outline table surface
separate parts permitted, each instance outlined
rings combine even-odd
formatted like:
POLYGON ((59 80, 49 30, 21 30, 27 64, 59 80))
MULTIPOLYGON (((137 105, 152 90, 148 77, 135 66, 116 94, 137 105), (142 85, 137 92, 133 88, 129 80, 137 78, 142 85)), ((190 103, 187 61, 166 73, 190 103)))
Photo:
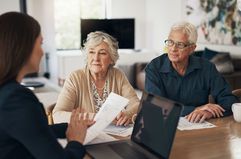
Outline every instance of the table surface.
POLYGON ((25 78, 21 81, 24 82, 40 82, 44 84, 44 86, 42 87, 30 88, 32 89, 34 93, 52 92, 56 92, 58 93, 60 92, 62 88, 58 86, 58 85, 43 77, 34 77, 32 78, 25 78))
MULTIPOLYGON (((241 123, 238 123, 233 120, 233 115, 228 117, 208 120, 218 127, 213 128, 194 130, 189 130, 183 131, 177 130, 169 159, 229 159, 241 159, 241 123)), ((57 94, 61 89, 61 88, 50 82, 46 79, 42 78, 38 78, 33 80, 41 81, 45 83, 45 87, 35 89, 34 92, 38 94, 39 93, 53 91, 57 94)))
POLYGON ((170 159, 228 159, 241 159, 241 123, 238 123, 233 120, 233 116, 215 119, 208 120, 218 127, 212 128, 195 130, 191 130, 183 131, 177 130, 175 138, 170 156, 170 159))
MULTIPOLYGON (((241 123, 234 122, 233 115, 228 117, 208 120, 208 122, 215 124, 218 127, 212 128, 203 129, 195 130, 187 130, 183 131, 177 130, 174 141, 169 159, 241 159, 241 123)), ((123 139, 128 139, 126 138, 114 136, 120 140, 123 139)), ((90 158, 87 154, 84 159, 88 159, 90 158)))

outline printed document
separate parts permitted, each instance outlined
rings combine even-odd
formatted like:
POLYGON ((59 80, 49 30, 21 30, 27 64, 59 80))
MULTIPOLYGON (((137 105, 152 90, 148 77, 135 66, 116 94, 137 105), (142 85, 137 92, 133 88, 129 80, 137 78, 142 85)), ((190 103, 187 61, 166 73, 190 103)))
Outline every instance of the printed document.
MULTIPOLYGON (((114 141, 115 141, 119 140, 103 132, 101 133, 97 136, 97 137, 87 144, 88 145, 102 143, 114 141)), ((64 149, 65 146, 66 148, 67 142, 68 144, 67 140, 68 139, 58 139, 58 141, 64 149)))
POLYGON ((106 100, 101 107, 99 111, 96 115, 94 119, 95 123, 90 127, 87 130, 86 139, 85 137, 84 145, 87 144, 100 134, 115 118, 125 107, 128 103, 129 100, 112 92, 111 92, 106 100))
POLYGON ((192 130, 197 129, 212 128, 217 126, 209 122, 205 121, 201 123, 192 123, 188 121, 185 117, 180 117, 178 125, 177 129, 178 128, 180 130, 192 130))
POLYGON ((133 130, 133 125, 123 126, 117 126, 111 123, 111 124, 107 126, 104 130, 104 132, 108 134, 115 135, 119 136, 124 137, 130 136, 133 130))

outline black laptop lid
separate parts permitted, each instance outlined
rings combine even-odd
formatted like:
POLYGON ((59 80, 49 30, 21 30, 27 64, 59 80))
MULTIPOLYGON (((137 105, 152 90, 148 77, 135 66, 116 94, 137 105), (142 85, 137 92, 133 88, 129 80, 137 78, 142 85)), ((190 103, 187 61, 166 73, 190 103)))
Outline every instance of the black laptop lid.
POLYGON ((176 130, 182 108, 182 104, 167 99, 162 97, 157 96, 143 92, 143 94, 140 105, 138 114, 136 118, 134 128, 132 133, 131 140, 143 147, 147 149, 160 158, 168 158, 170 153, 176 130))

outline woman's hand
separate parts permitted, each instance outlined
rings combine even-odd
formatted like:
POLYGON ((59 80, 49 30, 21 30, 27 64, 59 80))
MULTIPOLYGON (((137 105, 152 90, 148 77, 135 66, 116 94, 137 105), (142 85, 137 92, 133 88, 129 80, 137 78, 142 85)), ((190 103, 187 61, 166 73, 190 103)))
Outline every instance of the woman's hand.
POLYGON ((113 122, 116 126, 121 126, 122 125, 127 126, 131 121, 131 119, 127 116, 125 112, 121 111, 117 116, 113 122))
POLYGON ((221 117, 223 116, 223 112, 225 111, 222 107, 216 104, 214 104, 208 103, 208 104, 201 106, 197 108, 192 112, 188 115, 186 117, 189 122, 193 122, 195 123, 199 122, 203 122, 204 120, 209 119, 213 117, 215 118, 216 117, 221 117))
POLYGON ((77 110, 73 110, 71 115, 70 122, 67 129, 66 134, 67 140, 70 141, 77 141, 83 144, 86 135, 87 129, 88 127, 94 124, 94 121, 89 119, 89 115, 88 112, 84 118, 84 113, 81 113, 81 112, 80 108, 75 109, 77 110))

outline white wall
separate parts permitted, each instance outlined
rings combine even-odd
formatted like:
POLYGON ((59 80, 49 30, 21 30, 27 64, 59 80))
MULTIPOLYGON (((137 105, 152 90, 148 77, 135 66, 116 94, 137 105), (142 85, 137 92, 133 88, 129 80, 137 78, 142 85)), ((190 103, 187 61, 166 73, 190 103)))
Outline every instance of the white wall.
MULTIPOLYGON (((52 80, 57 81, 57 59, 55 43, 55 37, 54 18, 54 0, 37 0, 39 1, 33 0, 28 0, 27 3, 27 10, 28 14, 34 17, 39 22, 41 26, 41 30, 43 37, 43 48, 45 53, 49 53, 50 57, 49 58, 49 65, 50 69, 51 77, 52 80)), ((40 73, 44 73, 46 71, 45 64, 45 57, 43 57, 40 69, 40 73)))
POLYGON ((20 11, 20 4, 19 0, 1 0, 0 3, 0 14, 10 11, 20 11))
POLYGON ((145 37, 146 27, 145 23, 146 15, 145 17, 146 10, 145 6, 146 4, 146 0, 111 0, 111 4, 110 11, 111 12, 109 16, 112 18, 135 18, 135 48, 137 49, 141 49, 146 48, 145 37))
MULTIPOLYGON (((137 49, 145 49, 157 51, 161 54, 163 51, 164 43, 163 41, 167 38, 170 28, 172 24, 178 21, 183 20, 184 14, 183 10, 185 6, 184 0, 110 0, 111 2, 110 10, 111 12, 107 17, 120 18, 132 18, 132 17, 136 19, 136 40, 135 44, 137 49)), ((56 52, 54 38, 55 34, 54 25, 54 0, 27 0, 27 7, 28 13, 37 19, 40 23, 42 27, 42 31, 44 39, 43 47, 45 51, 50 53, 50 70, 52 79, 57 79, 57 75, 58 71, 57 65, 56 52)), ((224 45, 226 46, 216 45, 198 44, 197 49, 202 49, 205 47, 216 50, 224 51, 228 51, 234 56, 239 56, 241 59, 241 47, 224 45)), ((0 14, 7 11, 14 10, 19 11, 19 0, 0 0, 0 14)), ((43 67, 41 70, 44 71, 43 67)))
MULTIPOLYGON (((58 79, 57 78, 57 61, 55 45, 54 38, 55 34, 54 25, 54 9, 53 11, 54 5, 54 0, 27 0, 27 10, 28 14, 34 17, 40 23, 43 37, 44 37, 43 46, 44 51, 50 53, 50 63, 49 61, 50 66, 51 78, 54 80, 58 79)), ((19 0, 1 0, 0 3, 0 14, 10 11, 20 11, 20 4, 19 0)), ((45 57, 42 58, 40 69, 40 74, 42 74, 46 71, 45 64, 45 57)))
POLYGON ((151 48, 161 53, 163 49, 164 45, 164 41, 167 37, 169 32, 169 29, 173 23, 180 20, 182 11, 181 5, 182 1, 170 0, 146 0, 146 42, 147 48, 151 48))
MULTIPOLYGON (((178 21, 185 20, 183 17, 184 17, 184 11, 185 4, 183 0, 150 0, 146 0, 146 39, 145 43, 147 48, 153 49, 157 51, 162 52, 164 47, 164 43, 163 41, 167 38, 171 25, 178 21)), ((197 49, 195 50, 200 50, 205 48, 206 47, 210 48, 211 49, 230 52, 232 56, 241 58, 241 47, 228 45, 215 45, 201 44, 197 44, 197 49)))

